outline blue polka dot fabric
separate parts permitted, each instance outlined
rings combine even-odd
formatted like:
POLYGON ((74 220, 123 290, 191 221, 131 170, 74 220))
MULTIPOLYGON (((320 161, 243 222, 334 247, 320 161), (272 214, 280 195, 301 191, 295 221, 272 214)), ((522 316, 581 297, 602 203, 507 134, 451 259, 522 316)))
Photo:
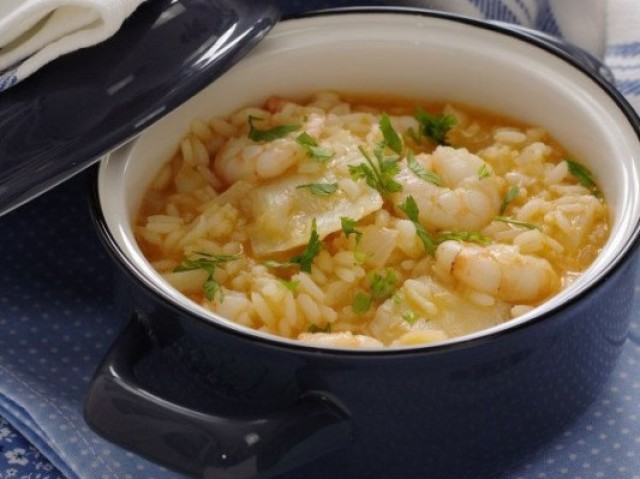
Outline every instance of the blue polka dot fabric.
MULTIPOLYGON (((85 173, 0 219, 0 478, 43 479, 65 478, 168 479, 182 477, 105 441, 89 430, 82 417, 82 404, 93 372, 125 321, 113 307, 112 266, 92 226, 88 210, 89 174, 85 173)), ((635 317, 622 357, 608 385, 599 398, 579 420, 518 468, 504 473, 500 479, 640 479, 640 276, 636 281, 635 317)), ((543 0, 458 0, 446 4, 463 13, 515 21, 562 34, 562 26, 552 18, 554 2, 543 0)), ((637 109, 640 105, 640 63, 640 42, 631 40, 627 45, 619 37, 615 45, 610 45, 607 60, 616 75, 623 77, 626 95, 637 109)), ((344 1, 283 1, 279 3, 289 12, 357 3, 344 1)), ((637 3, 634 10, 619 18, 628 19, 635 12, 636 26, 640 21, 637 3)), ((443 7, 447 2, 401 2, 443 7)), ((611 0, 627 6, 628 0, 611 0)))

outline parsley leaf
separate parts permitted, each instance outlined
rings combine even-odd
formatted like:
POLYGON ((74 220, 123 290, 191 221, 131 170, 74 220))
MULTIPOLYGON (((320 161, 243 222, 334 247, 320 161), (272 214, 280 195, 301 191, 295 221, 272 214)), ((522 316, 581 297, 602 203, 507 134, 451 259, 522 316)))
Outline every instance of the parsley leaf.
POLYGON ((410 149, 407 154, 407 160, 408 168, 418 177, 424 180, 437 186, 443 186, 443 182, 441 178, 434 172, 428 170, 417 161, 412 151, 410 149))
POLYGON ((254 125, 255 120, 261 121, 265 119, 259 117, 249 116, 248 120, 250 128, 249 135, 248 135, 250 139, 256 142, 270 142, 276 139, 282 138, 290 133, 300 129, 302 125, 296 124, 288 124, 276 126, 272 128, 264 130, 257 129, 254 125))
POLYGON ((295 292, 301 281, 297 280, 288 280, 290 281, 280 279, 279 281, 291 292, 295 292))
POLYGON ((419 222, 419 210, 416 202, 412 195, 408 195, 403 203, 398 206, 407 216, 412 222, 416 230, 416 233, 422 242, 426 252, 431 255, 433 255, 437 248, 437 242, 419 222))
POLYGON ((360 243, 362 236, 362 232, 356 229, 357 221, 348 217, 340 217, 342 230, 347 238, 353 233, 355 236, 356 247, 360 243))
POLYGON ((438 243, 449 240, 470 242, 482 245, 486 245, 491 244, 491 239, 485 236, 478 232, 461 231, 459 232, 440 232, 438 235, 438 243))
POLYGON ((407 311, 407 312, 403 314, 402 319, 408 323, 410 325, 414 325, 418 318, 417 315, 414 311, 407 311))
POLYGON ((371 296, 362 292, 358 292, 352 301, 352 309, 354 313, 358 314, 362 314, 367 312, 371 306, 372 300, 371 296))
POLYGON ((591 171, 583 165, 569 159, 565 159, 569 169, 569 172, 575 177, 579 184, 587 188, 591 191, 593 195, 597 197, 601 197, 601 193, 598 188, 596 184, 591 171))
POLYGON ((520 189, 517 185, 513 185, 508 191, 502 203, 499 211, 500 215, 504 215, 503 214, 510 203, 518 197, 520 193, 520 189))
POLYGON ((311 224, 312 229, 309 242, 304 250, 301 254, 291 258, 291 262, 300 264, 301 271, 306 272, 311 272, 311 265, 313 260, 317 255, 319 253, 322 246, 317 230, 316 221, 314 217, 311 224))
POLYGON ((379 122, 379 126, 384 138, 384 144, 390 149, 399 155, 401 155, 403 150, 403 144, 402 140, 398 134, 394 129, 391 123, 389 116, 385 113, 383 113, 379 122))
POLYGON ((391 296, 394 290, 397 280, 396 272, 390 268, 386 268, 384 277, 376 272, 371 279, 371 299, 380 302, 385 300, 391 296))
POLYGON ((194 252, 201 257, 193 259, 186 258, 180 265, 174 269, 174 272, 181 272, 202 269, 208 273, 207 278, 203 284, 204 296, 211 301, 215 300, 217 294, 221 303, 223 300, 223 290, 221 285, 213 278, 216 269, 220 264, 237 260, 241 257, 234 255, 211 255, 207 253, 199 252, 194 252))
POLYGON ((315 139, 305 131, 296 137, 296 141, 298 144, 304 147, 307 155, 308 156, 317 161, 322 163, 327 161, 333 157, 335 153, 329 149, 321 148, 315 139))
POLYGON ((329 196, 337 191, 338 187, 338 183, 311 183, 309 184, 303 184, 296 187, 298 189, 308 189, 309 192, 317 196, 329 196))
POLYGON ((267 260, 262 263, 264 266, 272 268, 288 268, 296 266, 299 266, 301 271, 310 273, 313 260, 318 254, 322 246, 317 230, 316 219, 314 218, 311 224, 312 228, 309 241, 304 250, 301 254, 293 256, 289 261, 283 262, 275 260, 267 260))
POLYGON ((431 141, 440 145, 448 145, 446 138, 449 131, 457 122, 456 118, 451 115, 438 114, 434 115, 427 112, 420 108, 418 108, 414 116, 414 118, 419 122, 419 133, 431 141))
POLYGON ((492 172, 485 163, 479 168, 478 173, 478 178, 481 180, 490 177, 492 174, 492 172))
POLYGON ((529 223, 502 216, 495 216, 494 221, 502 222, 508 224, 518 227, 529 229, 533 229, 542 230, 539 226, 529 223))
POLYGON ((362 292, 358 292, 352 301, 352 311, 358 314, 362 314, 368 311, 373 301, 381 302, 392 296, 397 282, 397 277, 395 271, 390 268, 385 270, 384 275, 376 273, 372 276, 370 282, 371 292, 368 294, 362 292))
POLYGON ((398 156, 385 157, 383 150, 385 144, 380 144, 374 150, 375 162, 362 146, 358 147, 360 152, 365 158, 368 163, 362 163, 358 165, 348 165, 349 171, 353 179, 364 179, 369 186, 375 189, 383 196, 387 194, 402 191, 402 185, 395 180, 394 176, 401 171, 398 164, 399 160, 398 156))

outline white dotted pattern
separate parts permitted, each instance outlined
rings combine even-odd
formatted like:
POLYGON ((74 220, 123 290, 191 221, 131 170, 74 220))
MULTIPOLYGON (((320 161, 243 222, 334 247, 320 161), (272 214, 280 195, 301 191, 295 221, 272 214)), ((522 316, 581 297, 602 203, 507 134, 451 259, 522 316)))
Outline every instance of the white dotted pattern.
MULTIPOLYGON (((113 295, 110 272, 113 266, 90 223, 86 199, 88 179, 86 174, 75 179, 14 212, 0 219, 0 266, 0 412, 16 425, 27 438, 49 450, 48 458, 70 478, 120 478, 133 477, 137 479, 181 477, 124 451, 97 437, 86 425, 82 416, 82 404, 93 371, 111 343, 125 318, 118 318, 111 303, 113 295)), ((0 478, 9 477, 12 472, 4 473, 0 467, 0 478)))

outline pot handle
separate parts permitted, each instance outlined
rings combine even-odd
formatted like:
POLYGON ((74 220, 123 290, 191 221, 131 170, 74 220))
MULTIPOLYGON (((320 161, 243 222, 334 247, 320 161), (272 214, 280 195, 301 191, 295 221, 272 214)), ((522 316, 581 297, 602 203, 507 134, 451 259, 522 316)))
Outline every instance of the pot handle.
POLYGON ((264 415, 249 414, 232 417, 214 415, 187 408, 158 396, 141 386, 134 375, 133 367, 153 346, 144 324, 134 317, 119 336, 93 377, 85 403, 84 416, 89 426, 96 432, 111 441, 172 469, 195 477, 223 479, 240 479, 271 476, 299 466, 338 448, 344 447, 351 443, 352 437, 348 413, 325 394, 318 391, 304 392, 294 404, 283 410, 264 415))

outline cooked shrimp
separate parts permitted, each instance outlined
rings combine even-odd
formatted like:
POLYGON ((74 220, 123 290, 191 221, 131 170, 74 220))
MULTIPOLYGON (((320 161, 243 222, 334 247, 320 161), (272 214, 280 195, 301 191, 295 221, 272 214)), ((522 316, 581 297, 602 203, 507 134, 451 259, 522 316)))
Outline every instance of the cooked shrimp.
POLYGON ((393 196, 394 203, 399 204, 409 195, 413 196, 418 206, 420 223, 429 228, 459 231, 464 230, 478 230, 487 225, 498 214, 502 200, 501 196, 502 180, 491 173, 491 169, 485 161, 464 149, 458 149, 440 146, 431 155, 421 154, 416 156, 416 161, 425 168, 434 172, 441 178, 443 186, 439 186, 421 179, 405 166, 395 179, 403 185, 403 191, 393 196))
POLYGON ((501 245, 493 245, 486 247, 464 244, 454 241, 445 241, 437 248, 435 270, 442 278, 457 281, 477 291, 511 303, 526 304, 536 304, 549 297, 560 289, 560 279, 547 260, 533 256, 521 254, 516 247, 501 245))
POLYGON ((300 147, 290 140, 284 138, 261 144, 256 143, 245 137, 237 137, 231 139, 221 147, 215 159, 214 168, 216 175, 228 184, 232 184, 238 181, 246 181, 254 183, 262 179, 278 177, 298 162, 303 156, 300 147))
POLYGON ((281 175, 306 157, 304 150, 295 141, 293 137, 303 131, 317 139, 321 135, 325 124, 325 116, 318 114, 310 114, 298 132, 292 134, 292 137, 286 137, 263 143, 256 143, 245 136, 231 138, 220 148, 214 162, 215 173, 228 184, 243 180, 253 183, 261 180, 274 178, 281 175))
POLYGON ((379 341, 369 336, 361 335, 355 335, 350 332, 340 332, 336 333, 301 333, 297 339, 308 344, 323 347, 346 347, 353 348, 376 347, 383 347, 383 344, 379 341))

